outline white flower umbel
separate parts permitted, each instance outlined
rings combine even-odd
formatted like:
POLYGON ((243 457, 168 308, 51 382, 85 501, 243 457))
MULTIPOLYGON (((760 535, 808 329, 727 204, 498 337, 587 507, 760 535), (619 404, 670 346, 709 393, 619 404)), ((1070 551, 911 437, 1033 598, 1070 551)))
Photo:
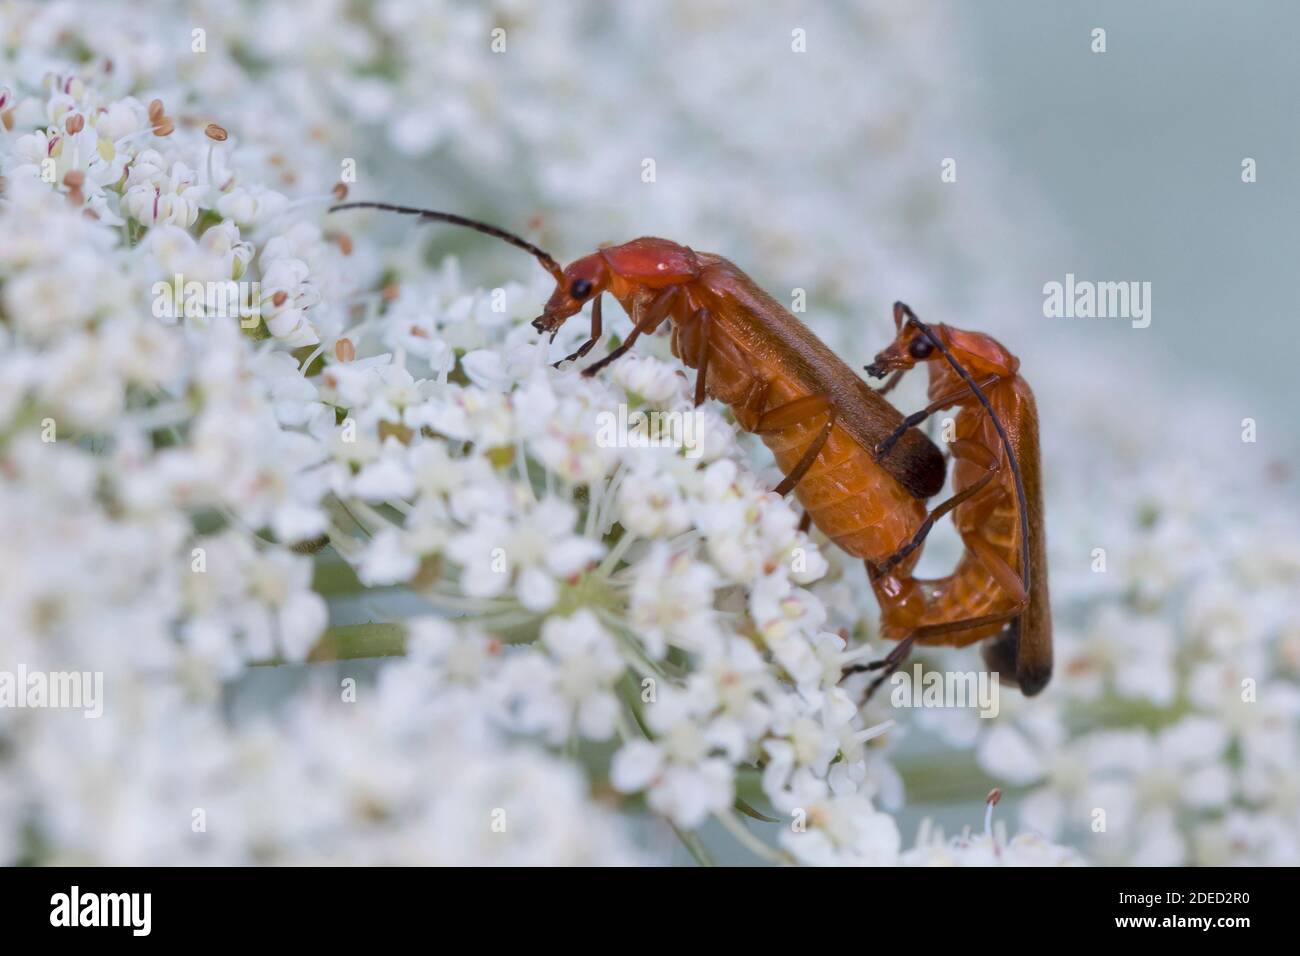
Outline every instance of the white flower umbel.
POLYGON ((902 854, 900 865, 937 867, 1002 866, 1016 867, 1085 866, 1087 862, 1071 848, 1054 844, 1035 832, 1028 831, 1008 840, 1004 822, 994 820, 994 811, 1002 796, 1000 789, 995 789, 987 796, 983 832, 973 834, 968 826, 960 835, 946 841, 942 830, 928 818, 923 821, 914 848, 902 854))
MULTIPOLYGON (((1070 851, 1029 838, 901 849, 894 817, 912 779, 942 782, 960 802, 978 760, 1044 829, 1104 861, 1296 862, 1296 595, 1300 578, 1294 510, 1210 461, 1187 466, 1186 404, 1156 391, 1125 401, 1124 415, 1076 357, 1034 356, 1032 382, 1056 426, 1043 437, 1060 667, 1046 695, 1028 704, 1004 692, 1001 717, 926 754, 908 750, 911 716, 860 709, 861 680, 840 684, 844 665, 872 659, 875 610, 861 567, 799 527, 799 509, 776 497, 770 455, 711 400, 695 412, 696 448, 627 448, 601 439, 601 411, 692 411, 692 378, 658 335, 593 379, 551 366, 587 337, 585 314, 548 343, 529 326, 553 284, 516 249, 464 232, 325 209, 341 197, 418 201, 487 217, 572 256, 651 231, 732 257, 779 300, 806 292, 809 322, 854 365, 890 336, 887 301, 921 292, 938 315, 1004 316, 997 206, 973 184, 935 205, 933 172, 916 157, 942 155, 954 125, 931 95, 961 72, 939 14, 870 1, 864 15, 827 5, 807 21, 818 52, 781 66, 717 54, 721 29, 734 49, 768 49, 793 15, 730 2, 701 17, 698 0, 669 3, 674 56, 658 45, 660 11, 509 8, 509 56, 445 55, 481 47, 493 18, 472 4, 376 2, 339 15, 338 4, 214 2, 197 7, 6 3, 0 79, 0 662, 106 672, 103 717, 0 708, 0 863, 636 863, 664 856, 630 846, 628 816, 649 814, 707 860, 695 828, 715 824, 761 858, 783 862, 883 865, 925 859, 1072 860, 1070 851), (303 660, 340 661, 342 686, 307 690, 271 668, 303 660), (586 133, 612 127, 661 149, 658 181, 641 180, 645 158, 586 133), (160 308, 193 282, 204 292, 175 316, 160 308), (202 26, 207 49, 190 55, 170 41, 202 26), (1104 545, 1111 570, 1095 575, 1079 555, 1104 545), (829 96, 851 72, 853 109, 836 109, 829 96), (373 658, 373 682, 347 670, 352 657, 373 658), (946 275, 965 278, 959 302, 943 301, 946 275), (816 177, 790 175, 789 143, 816 177), (651 87, 665 108, 629 112, 651 87), (886 145, 861 175, 862 143, 886 145), (583 122, 575 135, 572 91, 581 89, 583 122)), ((632 326, 609 302, 596 359, 632 326)))

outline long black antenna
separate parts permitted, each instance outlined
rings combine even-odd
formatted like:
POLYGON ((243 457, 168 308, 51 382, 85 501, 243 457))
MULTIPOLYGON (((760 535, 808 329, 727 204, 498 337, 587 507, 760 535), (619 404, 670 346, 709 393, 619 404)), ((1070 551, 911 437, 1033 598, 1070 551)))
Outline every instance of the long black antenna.
POLYGON ((499 227, 452 213, 374 202, 349 202, 332 206, 329 211, 334 212, 347 209, 368 208, 416 216, 427 220, 440 221, 472 229, 503 240, 532 254, 558 282, 563 283, 563 270, 555 259, 537 246, 518 236, 499 227))
POLYGON ((908 317, 920 330, 942 353, 950 365, 965 382, 988 412, 1007 454, 1015 483, 1021 527, 1022 549, 1022 579, 1026 595, 1030 595, 1031 587, 1030 556, 1030 530, 1025 491, 1017 458, 1008 436, 998 416, 981 388, 932 330, 917 317, 910 307, 903 303, 898 303, 908 317))

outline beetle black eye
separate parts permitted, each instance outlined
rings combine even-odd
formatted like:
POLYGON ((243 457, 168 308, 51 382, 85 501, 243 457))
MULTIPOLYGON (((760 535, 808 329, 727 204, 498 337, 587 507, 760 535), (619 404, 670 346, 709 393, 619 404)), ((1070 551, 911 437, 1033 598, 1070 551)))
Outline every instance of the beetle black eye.
POLYGON ((592 289, 592 282, 587 279, 577 279, 572 284, 570 290, 570 296, 576 300, 585 299, 592 289))
POLYGON ((909 354, 915 359, 922 360, 928 358, 933 350, 933 345, 927 337, 923 335, 913 340, 908 347, 909 354))

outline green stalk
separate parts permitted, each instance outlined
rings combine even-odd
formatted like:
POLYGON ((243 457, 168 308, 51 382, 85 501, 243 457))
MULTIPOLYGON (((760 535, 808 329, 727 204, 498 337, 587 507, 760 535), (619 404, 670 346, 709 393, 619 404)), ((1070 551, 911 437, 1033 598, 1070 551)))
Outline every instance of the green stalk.
MULTIPOLYGON (((403 624, 373 623, 330 627, 307 655, 306 662, 316 663, 358 659, 400 656, 405 655, 406 630, 403 624)), ((251 666, 279 666, 289 662, 279 657, 256 662, 251 666)))
POLYGON ((670 820, 669 825, 700 867, 716 867, 715 863, 699 838, 694 832, 681 830, 670 820))

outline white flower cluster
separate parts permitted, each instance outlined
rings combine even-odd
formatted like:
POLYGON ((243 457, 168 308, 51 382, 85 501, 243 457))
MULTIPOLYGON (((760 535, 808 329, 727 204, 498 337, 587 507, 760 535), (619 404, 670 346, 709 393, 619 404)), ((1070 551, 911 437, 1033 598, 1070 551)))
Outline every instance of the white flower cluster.
MULTIPOLYGON (((690 408, 685 381, 668 362, 631 357, 602 381, 550 370, 548 351, 524 321, 542 294, 538 284, 465 294, 452 264, 436 269, 322 217, 335 190, 311 131, 264 118, 251 100, 288 93, 295 78, 283 69, 260 83, 230 56, 231 23, 215 17, 187 64, 107 11, 105 29, 87 30, 75 4, 16 5, 5 38, 18 59, 1 63, 0 342, 5 531, 0 549, 3 661, 49 672, 105 673, 103 716, 0 709, 7 768, 0 842, 6 861, 176 862, 273 860, 623 862, 640 858, 582 782, 595 746, 613 743, 609 800, 640 801, 687 832, 716 817, 759 854, 784 861, 894 863, 900 843, 893 819, 873 808, 872 728, 839 676, 850 655, 808 586, 828 569, 793 510, 741 461, 734 424, 705 408, 698 458, 672 448, 604 448, 595 416, 620 404, 654 410, 690 408), (222 716, 221 697, 250 680, 249 664, 362 654, 376 627, 328 626, 330 589, 315 579, 336 551, 351 564, 361 594, 405 594, 426 616, 387 611, 411 656, 338 704, 324 694, 295 696, 271 717, 222 716), (738 789, 749 772, 755 798, 800 821, 775 849, 759 843, 738 819, 738 789)), ((376 23, 392 28, 395 5, 381 5, 376 23)))
POLYGON ((1073 850, 1052 844, 1035 832, 1024 832, 1009 840, 1001 822, 984 833, 973 834, 968 831, 945 841, 942 831, 927 824, 923 825, 916 847, 901 855, 901 865, 936 867, 996 866, 1017 867, 1072 867, 1086 865, 1085 861, 1073 850))
POLYGON ((1249 453, 1231 458, 1202 452, 1184 431, 1195 431, 1196 412, 1183 412, 1186 427, 1152 428, 1138 459, 1117 454, 1104 490, 1087 488, 1088 466, 1081 461, 1078 508, 1063 512, 1055 530, 1066 545, 1057 561, 1079 569, 1056 579, 1058 680, 1049 696, 1016 706, 981 737, 978 752, 981 765, 996 778, 1022 789, 1021 822, 1049 836, 1069 839, 1094 862, 1145 865, 1293 864, 1300 856, 1300 664, 1296 652, 1300 581, 1300 527, 1286 497, 1284 477, 1249 453))
MULTIPOLYGON (((548 366, 586 336, 578 316, 551 346, 527 324, 551 289, 522 254, 472 234, 437 235, 527 279, 506 282, 489 266, 465 282, 454 258, 431 264, 409 223, 324 213, 337 196, 400 200, 397 183, 437 170, 425 194, 515 227, 545 209, 532 233, 582 251, 654 229, 798 282, 831 311, 860 320, 863 302, 904 294, 923 271, 896 241, 947 264, 967 245, 959 206, 926 217, 908 140, 926 136, 935 23, 892 4, 846 7, 850 28, 809 20, 820 54, 792 61, 829 89, 872 48, 872 96, 832 115, 787 91, 801 82, 755 58, 717 52, 790 44, 790 28, 724 3, 677 5, 675 52, 622 62, 628 36, 651 37, 641 4, 598 17, 526 4, 227 2, 139 12, 120 4, 7 3, 0 51, 0 667, 105 673, 104 716, 0 708, 0 862, 214 862, 635 863, 665 858, 627 818, 645 811, 668 822, 697 856, 704 824, 770 861, 833 864, 1078 862, 1050 839, 1071 838, 1097 861, 1295 861, 1297 833, 1295 550, 1202 473, 1180 485, 1173 451, 1149 442, 1120 503, 1087 494, 1098 447, 1114 455, 1168 423, 1069 420, 1060 434, 1089 434, 1089 458, 1048 438, 1051 545, 1062 648, 1049 694, 1024 706, 1009 693, 991 731, 945 722, 956 800, 979 799, 971 744, 1041 836, 900 839, 905 733, 880 703, 861 709, 862 678, 841 683, 842 667, 882 653, 861 642, 875 613, 860 569, 804 533, 749 440, 714 403, 699 409, 699 453, 603 443, 598 416, 613 409, 678 412, 691 408, 690 383, 656 337, 594 379, 548 366), (792 173, 789 144, 800 143, 800 168, 839 168, 873 143, 873 170, 834 189, 792 173), (754 175, 698 184, 669 170, 675 158, 704 154, 754 175), (653 202, 620 198, 643 186, 645 150, 660 161, 653 202), (1096 576, 1079 557, 1080 542, 1108 549, 1110 572, 1096 576), (335 660, 303 691, 298 670, 257 665, 335 660), (625 132, 593 149, 574 125, 625 132), (650 88, 672 108, 631 110, 650 88)), ((607 329, 626 337, 628 320, 606 309, 607 329)))
MULTIPOLYGON (((826 610, 803 585, 823 575, 827 565, 814 543, 797 528, 797 515, 733 458, 736 428, 711 412, 698 460, 678 448, 610 448, 597 442, 597 414, 620 403, 645 405, 645 397, 615 385, 545 368, 547 349, 522 322, 509 329, 504 349, 466 353, 492 355, 494 389, 411 375, 419 360, 405 354, 405 364, 332 363, 322 374, 324 391, 356 421, 361 440, 333 446, 348 457, 351 475, 333 491, 353 525, 331 528, 331 541, 356 564, 361 581, 372 587, 402 584, 439 611, 471 614, 476 621, 462 634, 446 621, 421 620, 411 639, 434 644, 460 661, 467 653, 457 642, 482 643, 481 631, 538 636, 487 660, 483 692, 497 700, 509 728, 556 745, 616 740, 609 780, 619 793, 644 793, 649 807, 689 830, 717 815, 732 816, 738 770, 763 765, 762 792, 786 813, 805 803, 846 801, 872 818, 864 741, 874 735, 839 678, 847 660, 844 639, 825 630, 826 610)), ((652 391, 660 408, 689 408, 686 381, 656 358, 629 359, 614 378, 652 391)), ((382 346, 360 330, 348 331, 360 354, 382 346)), ((862 850, 874 861, 891 859, 874 845, 862 850)), ((808 841, 793 840, 796 857, 808 841)))
MULTIPOLYGON (((254 661, 303 659, 325 632, 328 605, 313 587, 313 560, 292 549, 334 530, 328 505, 417 495, 416 480, 428 484, 430 505, 456 473, 475 478, 473 460, 439 460, 442 439, 412 449, 378 436, 393 420, 384 410, 416 403, 438 413, 389 355, 310 378, 302 371, 316 358, 287 350, 316 344, 331 326, 327 297, 341 251, 307 220, 284 220, 281 231, 248 229, 221 213, 244 179, 231 170, 218 189, 196 188, 190 170, 212 146, 206 133, 154 129, 146 141, 120 117, 148 115, 135 99, 108 101, 83 81, 48 73, 26 93, 0 89, 7 135, 0 157, 0 349, 3 522, 0 653, 6 671, 104 674, 102 715, 89 721, 78 711, 0 708, 5 784, 0 793, 0 860, 121 863, 219 862, 626 863, 642 861, 610 811, 593 804, 582 773, 538 748, 506 741, 483 698, 414 666, 386 670, 356 704, 319 692, 298 696, 271 717, 223 720, 218 691, 254 661), (260 323, 204 307, 159 321, 157 283, 224 282, 258 276, 297 306, 263 314, 260 323), (353 400, 364 439, 351 444, 335 425, 340 391, 353 400), (73 155, 83 147, 116 166, 107 174, 73 155), (384 483, 384 461, 408 483, 404 492, 384 483), (53 131, 80 126, 80 144, 53 131), (156 202, 138 198, 146 182, 156 202)), ((501 499, 483 482, 483 499, 464 501, 469 524, 490 519, 501 499)), ((543 509, 530 541, 540 560, 555 552, 543 509)), ((600 549, 590 542, 549 572, 572 573, 600 549)), ((469 402, 485 407, 497 396, 468 387, 469 402)), ((555 497, 551 509, 572 524, 572 506, 555 497)))
POLYGON ((491 725, 480 695, 412 667, 388 669, 358 703, 340 706, 337 694, 322 687, 296 695, 281 712, 250 718, 231 728, 213 708, 198 707, 155 682, 109 684, 104 718, 84 721, 79 713, 48 711, 19 728, 20 751, 8 764, 16 783, 0 792, 0 807, 6 815, 0 846, 6 860, 31 859, 59 865, 253 865, 265 864, 508 865, 636 865, 655 859, 631 845, 617 814, 591 800, 580 770, 532 746, 507 744, 491 725))
POLYGON ((326 519, 318 501, 327 484, 310 473, 314 464, 304 436, 286 430, 277 418, 271 383, 258 369, 265 361, 239 332, 238 321, 170 329, 152 315, 148 290, 160 267, 156 242, 125 243, 119 230, 69 201, 67 191, 7 162, 0 253, 4 396, 1 411, 7 479, 0 487, 6 509, 4 613, 13 624, 0 636, 6 659, 51 666, 62 656, 94 655, 86 664, 131 657, 143 666, 182 670, 187 660, 203 658, 218 672, 276 653, 300 659, 325 626, 325 602, 311 591, 311 563, 285 547, 323 531, 326 519), (131 636, 121 647, 105 638, 106 632, 131 636))

